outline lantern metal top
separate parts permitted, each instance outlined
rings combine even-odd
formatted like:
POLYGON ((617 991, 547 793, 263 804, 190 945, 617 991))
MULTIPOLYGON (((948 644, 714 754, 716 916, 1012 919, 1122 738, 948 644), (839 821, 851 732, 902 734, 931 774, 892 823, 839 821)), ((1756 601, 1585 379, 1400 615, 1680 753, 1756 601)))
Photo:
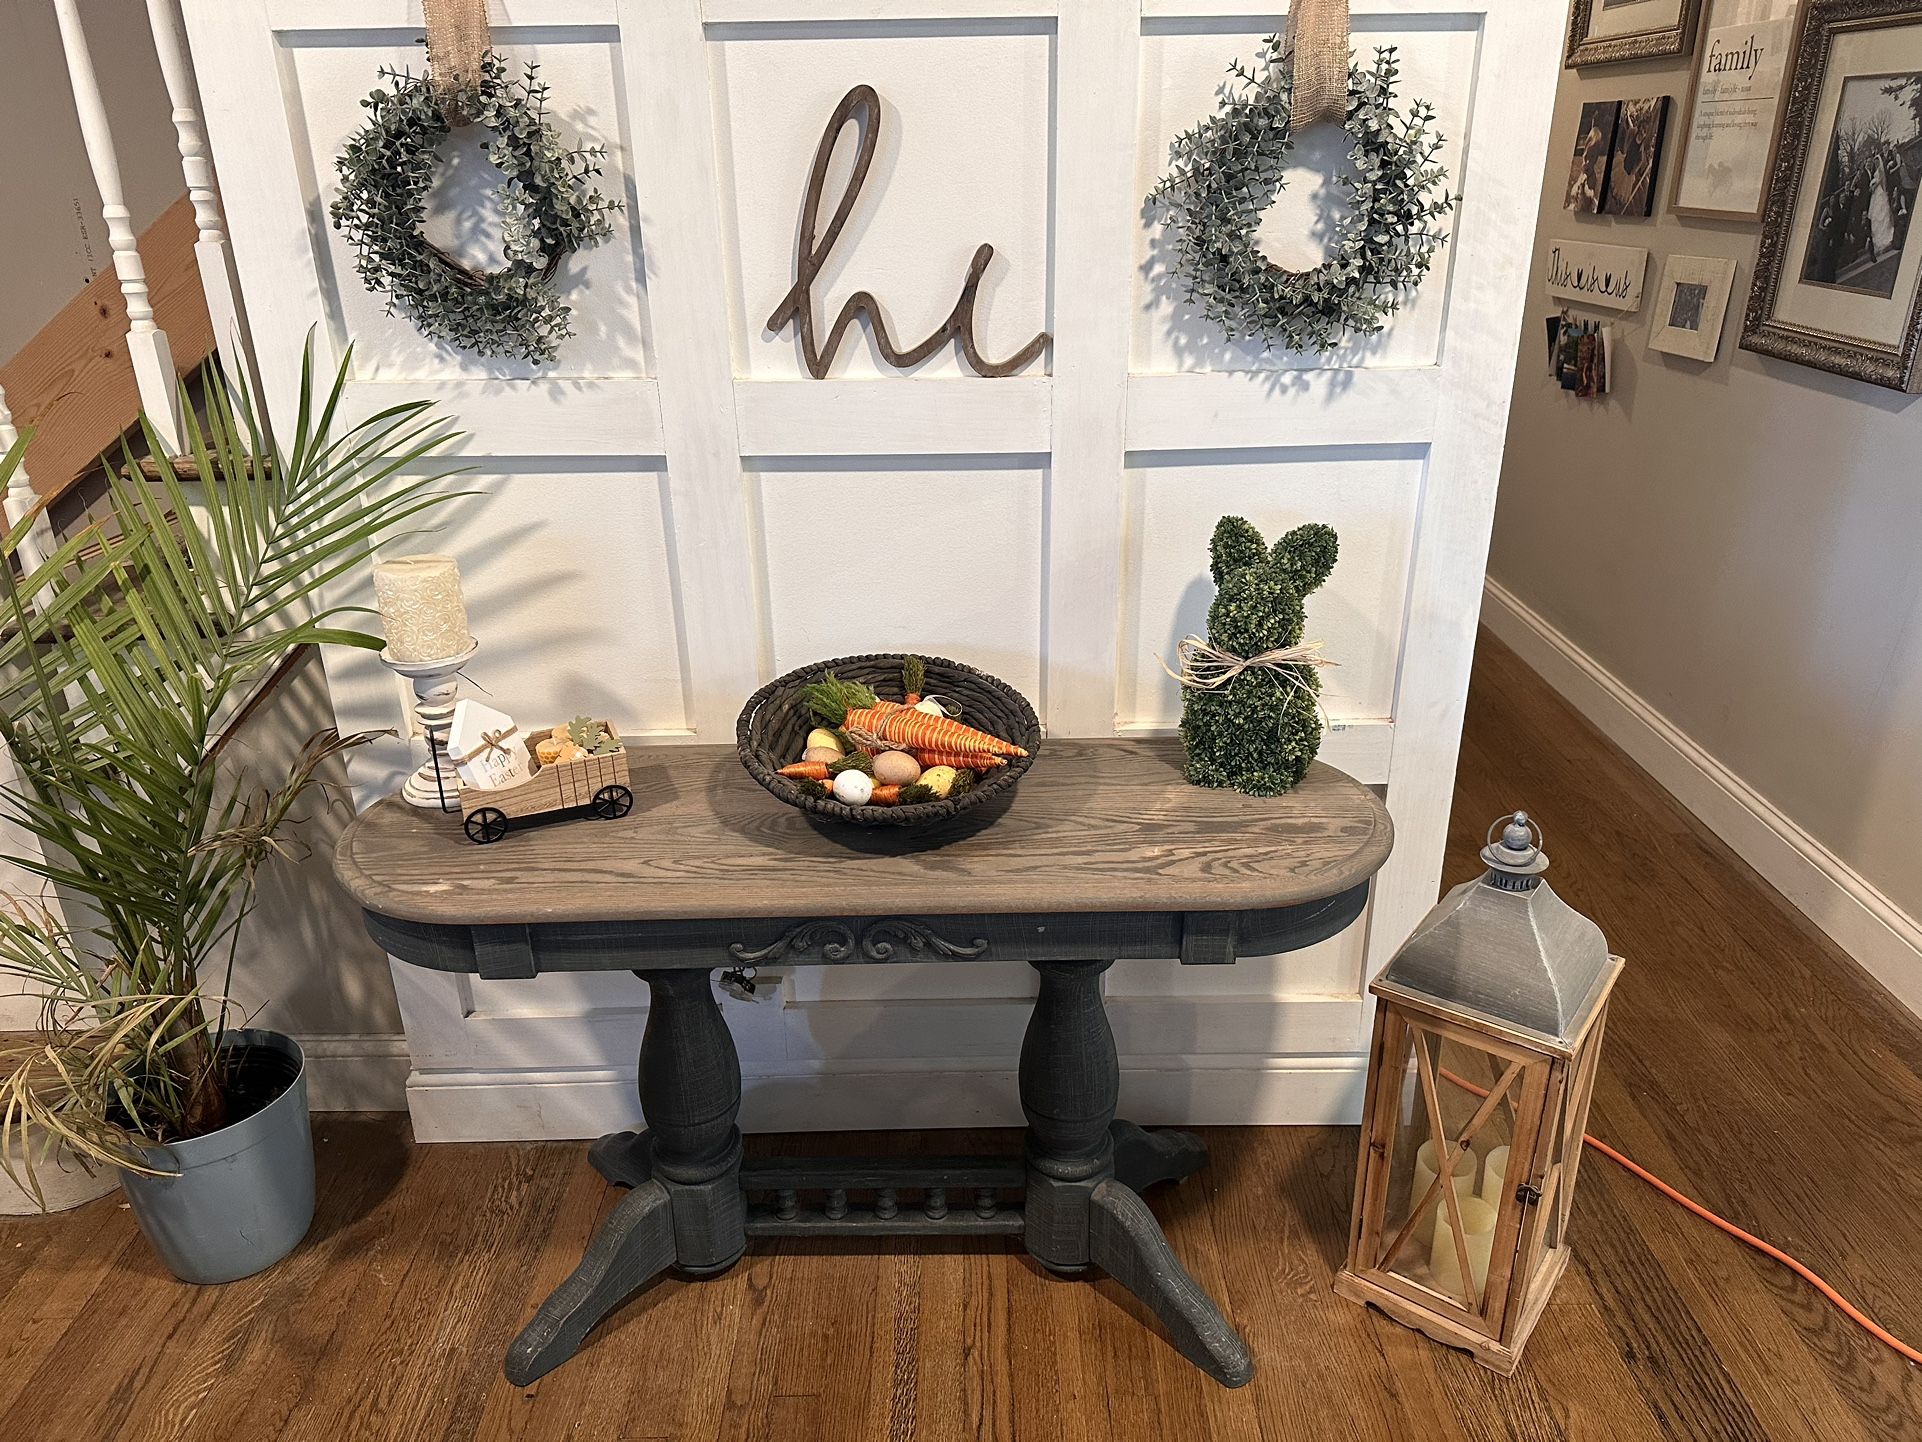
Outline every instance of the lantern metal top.
POLYGON ((1522 811, 1496 821, 1480 854, 1490 869, 1481 877, 1453 888, 1431 911, 1371 985, 1378 996, 1406 998, 1489 1023, 1558 1052, 1571 1050, 1600 1006, 1619 967, 1596 924, 1564 903, 1541 878, 1548 865, 1539 827, 1522 811))

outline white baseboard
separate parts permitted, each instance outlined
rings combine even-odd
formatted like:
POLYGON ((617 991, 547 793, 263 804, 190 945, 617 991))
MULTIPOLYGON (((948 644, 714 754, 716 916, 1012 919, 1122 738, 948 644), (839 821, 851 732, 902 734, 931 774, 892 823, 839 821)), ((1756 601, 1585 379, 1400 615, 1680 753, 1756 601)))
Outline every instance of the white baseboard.
POLYGON ((1910 1010, 1922 1015, 1922 924, 1701 746, 1569 638, 1492 577, 1485 586, 1484 623, 1574 707, 1641 766, 1910 1010))
POLYGON ((296 1038, 305 1053, 310 1111, 398 1111, 407 1109, 407 1084, 412 1065, 405 1037, 397 1034, 306 1034, 296 1038))
MULTIPOLYGON (((741 1125, 748 1132, 994 1127, 1023 1125, 1013 1070, 937 1071, 820 1072, 799 1076, 744 1077, 741 1125)), ((581 1139, 640 1125, 634 1071, 417 1071, 405 1085, 416 1141, 581 1139)), ((1256 1059, 1184 1064, 1180 1069, 1132 1065, 1123 1059, 1120 1113, 1140 1123, 1165 1125, 1352 1124, 1360 1117, 1366 1056, 1256 1059)))

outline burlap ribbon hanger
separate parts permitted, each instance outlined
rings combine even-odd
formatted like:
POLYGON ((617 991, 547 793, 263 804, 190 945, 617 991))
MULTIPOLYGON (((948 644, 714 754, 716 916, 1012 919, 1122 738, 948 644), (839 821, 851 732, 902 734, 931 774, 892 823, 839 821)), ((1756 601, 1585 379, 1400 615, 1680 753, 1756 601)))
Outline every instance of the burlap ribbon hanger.
POLYGON ((426 24, 427 59, 431 80, 450 121, 458 123, 471 118, 462 114, 453 97, 478 86, 481 76, 481 57, 489 47, 490 33, 485 0, 422 0, 426 24))
POLYGON ((1348 100, 1350 61, 1348 0, 1291 0, 1286 34, 1293 59, 1293 86, 1290 121, 1295 134, 1323 120, 1339 125, 1345 122, 1348 100))

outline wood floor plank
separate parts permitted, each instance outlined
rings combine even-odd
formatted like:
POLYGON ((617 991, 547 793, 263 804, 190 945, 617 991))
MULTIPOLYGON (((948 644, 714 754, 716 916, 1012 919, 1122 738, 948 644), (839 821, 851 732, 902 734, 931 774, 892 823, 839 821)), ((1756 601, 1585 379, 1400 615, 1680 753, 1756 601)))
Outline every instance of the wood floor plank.
MULTIPOLYGON (((577 1145, 411 1146, 404 1117, 317 1118, 320 1211, 309 1242, 269 1273, 221 1288, 187 1288, 168 1279, 113 1200, 56 1218, 0 1220, 0 1417, 33 1417, 33 1438, 451 1442, 1166 1442, 1292 1442, 1304 1436, 1439 1442, 1660 1442, 1680 1438, 1922 1442, 1922 1375, 1817 1300, 1802 1284, 1592 1153, 1584 1163, 1572 1233, 1575 1259, 1512 1380, 1330 1292, 1346 1243, 1357 1136, 1352 1128, 1211 1129, 1205 1170, 1147 1195, 1174 1248, 1251 1344, 1257 1376, 1236 1392, 1211 1384, 1173 1351, 1144 1307, 1113 1282, 1056 1280, 1004 1241, 757 1243, 737 1268, 711 1280, 665 1277, 594 1332, 578 1357, 526 1390, 510 1386, 499 1370, 508 1341, 570 1269, 619 1194, 590 1171, 577 1145)), ((1796 1251, 1903 1336, 1922 1338, 1922 1027, 1498 645, 1484 638, 1470 695, 1446 879, 1470 876, 1489 820, 1520 805, 1543 821, 1557 891, 1597 920, 1629 964, 1617 989, 1590 1127, 1709 1205, 1796 1251)), ((749 1138, 756 1154, 918 1150, 921 1133, 749 1138)), ((946 1151, 1008 1150, 1017 1134, 966 1132, 942 1139, 946 1151)))

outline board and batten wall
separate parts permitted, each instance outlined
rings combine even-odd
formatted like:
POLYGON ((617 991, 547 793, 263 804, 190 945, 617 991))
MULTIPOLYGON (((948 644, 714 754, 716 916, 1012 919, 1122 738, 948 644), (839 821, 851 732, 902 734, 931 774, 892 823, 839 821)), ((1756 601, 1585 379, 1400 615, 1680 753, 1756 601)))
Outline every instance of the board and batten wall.
MULTIPOLYGON (((1536 0, 1356 0, 1355 43, 1400 47, 1405 97, 1433 100, 1463 203, 1435 274, 1384 336, 1324 361, 1227 344, 1179 304, 1142 206, 1176 132, 1208 114, 1226 65, 1285 22, 1274 9, 1233 0, 512 0, 491 6, 498 46, 540 64, 561 125, 608 148, 604 186, 627 203, 612 241, 567 262, 561 281, 578 333, 551 368, 484 362, 428 344, 363 289, 326 214, 336 155, 382 65, 418 63, 418 3, 187 0, 188 24, 243 282, 273 403, 284 406, 307 328, 328 366, 353 340, 352 406, 431 395, 460 423, 468 489, 424 544, 459 556, 481 651, 469 674, 529 722, 590 711, 651 742, 729 743, 739 703, 767 676, 837 653, 905 647, 969 659, 1027 691, 1056 735, 1166 732, 1180 700, 1156 661, 1206 618, 1206 538, 1221 513, 1243 512, 1271 534, 1312 518, 1340 529, 1343 561, 1309 608, 1309 632, 1330 650, 1328 759, 1385 790, 1399 839, 1364 923, 1313 951, 1220 969, 1125 963, 1106 977, 1130 1114, 1155 1120, 1310 1121, 1357 1115, 1369 1013, 1363 983, 1435 899, 1522 300, 1514 256, 1527 242, 1543 156, 1560 21, 1536 0), (977 317, 983 352, 1005 355, 1045 327, 1055 346, 1021 376, 985 381, 946 351, 904 375, 885 369, 857 331, 824 382, 807 379, 794 338, 762 327, 792 278, 794 237, 809 161, 833 106, 857 82, 877 88, 885 114, 872 176, 816 290, 825 315, 857 287, 879 295, 897 338, 919 338, 945 317, 976 244, 997 249, 977 317)), ((744 1124, 757 1128, 1014 1123, 1014 1068, 1032 986, 1025 967, 791 969, 765 1002, 725 1002, 747 1076, 744 1124)), ((635 1120, 634 1067, 646 991, 624 974, 487 982, 395 968, 413 1065, 408 1097, 421 1138, 588 1135, 635 1120)), ((402 688, 371 656, 331 655, 328 675, 343 730, 402 724, 402 688)), ((1263 232, 1282 261, 1312 260, 1320 177, 1304 166, 1263 232)), ((454 174, 428 228, 485 252, 484 213, 454 174)), ((407 761, 396 742, 357 753, 352 778, 361 805, 395 786, 407 761)), ((1322 163, 1345 148, 1322 136, 1302 149, 1322 163)))
POLYGON ((1922 400, 1738 349, 1742 317, 1753 276, 1760 226, 1675 217, 1666 209, 1693 57, 1562 72, 1530 281, 1525 350, 1517 374, 1489 567, 1488 624, 1907 1005, 1922 1013, 1922 659, 1922 400), (1547 376, 1542 324, 1554 308, 1541 287, 1550 245, 1568 237, 1649 248, 1648 303, 1618 326, 1608 398, 1580 401, 1547 376), (1571 215, 1562 208, 1568 160, 1583 102, 1657 94, 1676 97, 1653 221, 1571 215), (1646 348, 1662 261, 1670 253, 1729 258, 1739 265, 1719 358, 1705 365, 1646 348))

